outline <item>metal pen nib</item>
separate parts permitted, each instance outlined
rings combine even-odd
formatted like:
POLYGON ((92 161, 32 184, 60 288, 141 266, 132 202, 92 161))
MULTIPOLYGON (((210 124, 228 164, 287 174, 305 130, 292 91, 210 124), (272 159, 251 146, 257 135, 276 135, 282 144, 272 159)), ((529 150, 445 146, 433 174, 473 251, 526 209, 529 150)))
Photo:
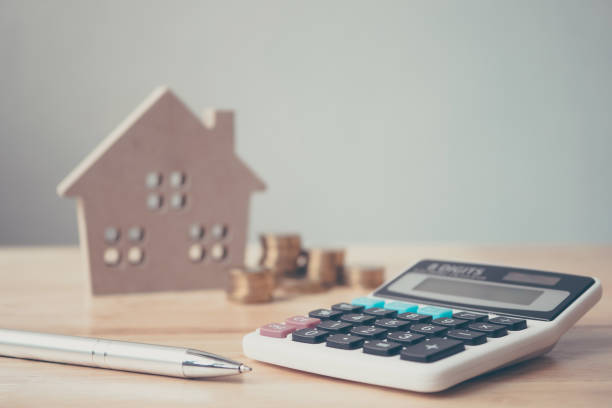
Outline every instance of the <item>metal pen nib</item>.
POLYGON ((193 378, 214 377, 238 374, 253 371, 250 367, 236 361, 213 354, 197 350, 187 349, 188 360, 184 361, 182 365, 183 369, 183 373, 185 377, 193 378))

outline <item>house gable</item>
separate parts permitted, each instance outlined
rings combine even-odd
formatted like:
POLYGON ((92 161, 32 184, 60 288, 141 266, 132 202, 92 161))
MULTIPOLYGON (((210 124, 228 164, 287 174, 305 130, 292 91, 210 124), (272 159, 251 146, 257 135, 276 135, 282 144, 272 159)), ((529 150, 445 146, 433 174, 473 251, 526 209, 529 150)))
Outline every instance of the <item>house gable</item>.
POLYGON ((233 152, 233 113, 229 111, 218 111, 214 117, 214 127, 206 126, 166 87, 159 87, 139 106, 76 167, 58 186, 57 191, 60 196, 85 196, 90 189, 113 188, 100 184, 123 178, 126 172, 135 166, 132 162, 144 161, 154 163, 158 160, 170 160, 176 162, 179 169, 181 161, 205 159, 214 161, 221 171, 225 170, 226 175, 237 185, 250 191, 263 190, 266 186, 233 152))

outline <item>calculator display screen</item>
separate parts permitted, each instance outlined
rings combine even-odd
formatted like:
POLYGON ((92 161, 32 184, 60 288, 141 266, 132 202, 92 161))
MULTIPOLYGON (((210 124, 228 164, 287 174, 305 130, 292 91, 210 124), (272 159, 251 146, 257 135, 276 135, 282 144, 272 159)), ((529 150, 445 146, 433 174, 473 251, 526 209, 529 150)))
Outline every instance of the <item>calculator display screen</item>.
POLYGON ((534 289, 498 286, 487 285, 469 281, 455 281, 446 279, 432 278, 427 278, 414 287, 413 291, 418 291, 449 295, 461 296, 466 297, 485 300, 496 301, 520 305, 529 305, 541 295, 543 291, 534 289))
POLYGON ((415 303, 467 310, 543 320, 552 320, 595 282, 594 278, 559 273, 500 266, 439 260, 422 260, 375 291, 373 296, 415 303))

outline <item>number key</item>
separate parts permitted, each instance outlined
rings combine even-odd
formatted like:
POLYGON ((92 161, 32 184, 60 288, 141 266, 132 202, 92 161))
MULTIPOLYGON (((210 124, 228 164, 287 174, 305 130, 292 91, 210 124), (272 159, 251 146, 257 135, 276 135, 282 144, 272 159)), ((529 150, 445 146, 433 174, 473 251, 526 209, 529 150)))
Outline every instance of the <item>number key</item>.
POLYGON ((415 344, 426 339, 426 336, 420 334, 403 331, 398 331, 387 334, 387 338, 388 340, 402 344, 406 346, 415 344))
POLYGON ((359 324, 372 324, 376 319, 376 317, 368 315, 362 314, 345 314, 341 316, 341 320, 348 323, 359 324))
POLYGON ((350 332, 352 334, 368 338, 380 338, 384 337, 387 331, 384 329, 372 326, 358 326, 352 328, 350 332))
POLYGON ((321 329, 335 333, 347 333, 353 325, 345 322, 330 320, 326 320, 318 324, 317 328, 321 329))
POLYGON ((406 320, 412 323, 426 323, 431 322, 432 318, 432 316, 409 312, 405 313, 402 313, 397 316, 398 319, 406 320))
POLYGON ((306 328, 297 330, 292 333, 292 340, 298 342, 313 344, 322 343, 330 333, 327 331, 315 328, 306 328))
POLYGON ((439 319, 435 319, 431 322, 433 323, 447 327, 452 328, 459 328, 464 326, 469 322, 466 320, 459 319, 453 318, 437 318, 439 319))
POLYGON ((395 319, 379 319, 374 322, 375 326, 382 327, 382 328, 400 330, 407 328, 411 323, 407 321, 403 320, 395 319))
POLYGON ((446 327, 429 324, 414 324, 410 326, 410 331, 416 333, 422 334, 428 336, 441 336, 445 334, 448 329, 446 327))

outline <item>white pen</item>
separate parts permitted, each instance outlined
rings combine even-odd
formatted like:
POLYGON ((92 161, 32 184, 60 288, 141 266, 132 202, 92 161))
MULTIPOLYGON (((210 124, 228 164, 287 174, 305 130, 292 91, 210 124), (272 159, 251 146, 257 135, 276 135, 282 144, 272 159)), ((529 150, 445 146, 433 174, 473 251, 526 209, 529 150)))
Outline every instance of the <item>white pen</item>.
POLYGON ((16 330, 0 329, 0 355, 3 356, 110 369, 187 378, 197 378, 214 377, 238 374, 251 371, 250 367, 232 360, 206 352, 185 348, 82 337, 40 333, 16 330))

